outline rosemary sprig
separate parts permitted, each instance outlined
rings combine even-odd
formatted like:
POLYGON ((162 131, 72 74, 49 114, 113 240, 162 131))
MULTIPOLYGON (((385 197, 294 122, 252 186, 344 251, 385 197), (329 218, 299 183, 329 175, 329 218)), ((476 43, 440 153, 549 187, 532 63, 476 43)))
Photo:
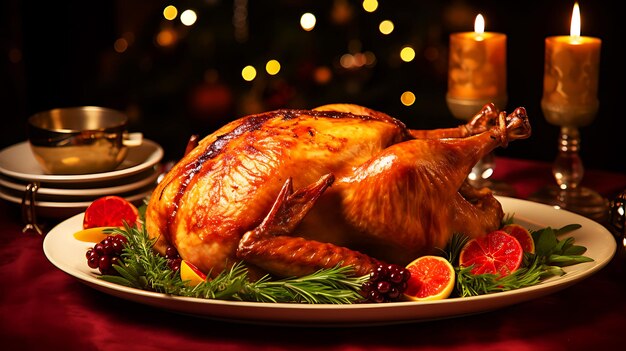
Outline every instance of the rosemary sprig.
POLYGON ((121 264, 112 266, 121 276, 107 275, 100 276, 101 279, 123 285, 140 289, 172 294, 179 290, 184 285, 180 278, 176 279, 174 272, 168 268, 166 258, 157 254, 153 249, 154 244, 156 240, 151 240, 144 228, 140 229, 126 225, 124 228, 116 228, 112 230, 113 233, 120 234, 128 238, 121 257, 121 264))
POLYGON ((251 300, 263 302, 279 302, 318 303, 341 304, 352 303, 362 299, 359 291, 362 285, 369 279, 369 275, 358 277, 354 276, 352 267, 341 266, 337 266, 329 269, 323 269, 306 276, 295 278, 291 278, 273 281, 267 277, 249 285, 241 292, 240 297, 246 300, 251 300))
POLYGON ((455 266, 458 261, 459 256, 463 248, 470 239, 469 237, 460 233, 455 233, 451 238, 446 247, 443 251, 443 255, 447 257, 448 261, 455 266))
POLYGON ((504 277, 496 274, 481 274, 475 275, 471 273, 472 266, 468 267, 456 267, 455 270, 457 275, 456 284, 456 289, 459 296, 463 297, 472 296, 512 290, 537 284, 541 280, 544 275, 544 268, 539 264, 537 260, 533 260, 531 264, 521 268, 504 277))
POLYGON ((503 217, 501 225, 503 227, 506 225, 515 223, 514 222, 514 214, 507 214, 503 217))
POLYGON ((155 240, 151 240, 144 228, 130 227, 114 229, 117 234, 124 235, 128 240, 121 258, 121 264, 113 266, 120 275, 103 275, 99 277, 103 280, 131 287, 174 295, 211 299, 268 302, 279 302, 343 304, 354 303, 363 299, 360 293, 361 285, 370 278, 367 276, 355 276, 352 267, 342 267, 338 266, 328 269, 322 269, 303 277, 274 280, 268 275, 256 281, 250 281, 247 268, 240 263, 236 263, 213 278, 193 287, 189 286, 182 281, 179 274, 169 269, 166 258, 162 257, 153 250, 155 240))

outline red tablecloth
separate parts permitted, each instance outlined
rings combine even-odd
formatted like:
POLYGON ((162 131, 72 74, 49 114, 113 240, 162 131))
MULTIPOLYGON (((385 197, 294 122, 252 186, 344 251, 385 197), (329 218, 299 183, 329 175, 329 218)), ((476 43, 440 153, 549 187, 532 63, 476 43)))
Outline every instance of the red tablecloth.
MULTIPOLYGON (((445 350, 610 350, 622 349, 626 343, 626 259, 621 245, 610 264, 594 275, 573 286, 548 296, 494 311, 470 316, 401 325, 335 328, 285 327, 239 324, 177 314, 114 297, 94 290, 54 267, 42 253, 42 236, 23 232, 18 210, 8 203, 0 202, 0 349, 5 350, 244 350, 254 349, 275 350, 395 350, 400 349, 445 350)), ((498 159, 496 178, 505 180, 514 185, 520 197, 525 197, 537 188, 552 181, 549 164, 518 160, 498 159)), ((603 172, 587 171, 585 184, 608 196, 626 188, 626 175, 603 172)))

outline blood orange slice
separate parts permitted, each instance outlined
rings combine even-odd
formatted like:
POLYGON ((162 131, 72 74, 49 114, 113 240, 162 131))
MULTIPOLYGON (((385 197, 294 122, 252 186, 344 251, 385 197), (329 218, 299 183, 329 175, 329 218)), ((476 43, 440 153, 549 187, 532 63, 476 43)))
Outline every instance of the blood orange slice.
POLYGON ((410 263, 407 267, 411 274, 404 295, 408 300, 424 301, 445 299, 450 296, 455 284, 455 272, 453 267, 447 259, 437 256, 422 256, 410 263))
POLYGON ((531 234, 527 229, 522 226, 518 224, 510 224, 503 227, 502 230, 506 232, 516 238, 519 242, 524 252, 535 253, 535 248, 534 241, 531 234))
POLYGON ((93 228, 94 227, 123 227, 125 223, 132 227, 136 224, 138 217, 138 209, 131 203, 119 196, 105 196, 97 199, 91 203, 85 211, 83 223, 83 229, 93 228))
POLYGON ((498 230, 488 234, 483 237, 473 239, 467 242, 461 251, 459 258, 459 265, 462 267, 468 267, 473 265, 471 272, 474 274, 482 274, 486 273, 493 274, 498 274, 501 276, 505 276, 518 269, 522 263, 523 255, 523 250, 517 239, 502 230, 498 230))

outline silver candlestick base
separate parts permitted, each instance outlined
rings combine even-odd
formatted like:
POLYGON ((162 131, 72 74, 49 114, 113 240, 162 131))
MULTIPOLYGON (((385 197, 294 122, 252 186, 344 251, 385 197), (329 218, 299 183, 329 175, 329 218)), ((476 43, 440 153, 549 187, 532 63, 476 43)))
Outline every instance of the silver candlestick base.
POLYGON ((608 200, 603 197, 598 193, 591 189, 584 187, 579 187, 575 189, 561 189, 555 185, 544 187, 529 197, 529 200, 544 203, 560 209, 564 209, 584 216, 601 223, 608 219, 608 200))
POLYGON ((561 128, 559 140, 559 151, 552 168, 552 172, 557 184, 555 185, 546 186, 530 196, 530 200, 547 204, 574 212, 599 222, 607 221, 609 204, 608 200, 592 189, 580 186, 584 173, 584 169, 582 161, 579 155, 580 141, 579 131, 577 127, 565 126, 561 128))

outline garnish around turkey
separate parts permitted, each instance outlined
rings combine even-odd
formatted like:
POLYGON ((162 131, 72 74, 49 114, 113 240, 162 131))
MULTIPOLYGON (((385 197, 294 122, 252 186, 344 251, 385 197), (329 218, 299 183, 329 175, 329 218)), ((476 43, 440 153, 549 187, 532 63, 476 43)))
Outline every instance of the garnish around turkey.
MULTIPOLYGON (((116 225, 111 231, 126 238, 99 242, 87 255, 88 263, 106 273, 112 270, 118 275, 104 274, 103 279, 168 294, 237 300, 312 303, 390 302, 407 299, 419 301, 488 293, 535 284, 546 276, 563 273, 556 267, 584 260, 584 250, 570 240, 558 241, 555 229, 547 228, 536 233, 504 225, 505 214, 501 204, 488 188, 475 188, 467 180, 473 166, 489 152, 531 135, 530 121, 523 106, 507 114, 489 102, 464 124, 453 128, 422 130, 408 128, 403 122, 382 112, 354 104, 330 104, 311 109, 282 109, 244 116, 228 123, 203 138, 191 137, 183 155, 157 183, 137 224, 116 225)), ((109 202, 103 200, 91 205, 97 209, 109 202)), ((113 210, 97 211, 111 217, 113 210)), ((130 211, 133 221, 140 211, 130 211)))
POLYGON ((446 247, 441 249, 440 255, 426 255, 417 258, 406 266, 380 263, 370 274, 360 275, 349 265, 324 268, 303 276, 277 279, 268 274, 254 279, 244 264, 236 262, 217 274, 202 271, 192 263, 180 258, 174 247, 169 247, 163 255, 154 250, 155 240, 150 238, 143 223, 145 205, 138 207, 120 197, 108 196, 96 200, 86 209, 82 230, 74 234, 76 239, 96 244, 85 253, 88 267, 99 271, 99 279, 139 289, 174 295, 201 298, 246 301, 321 304, 377 303, 409 300, 420 301, 437 300, 452 297, 465 297, 507 291, 537 284, 550 277, 564 275, 562 267, 594 260, 584 255, 586 248, 575 244, 574 237, 564 237, 581 226, 576 223, 560 228, 546 228, 530 231, 515 222, 512 215, 504 218, 501 228, 479 238, 471 239, 459 233, 453 235, 446 247))

